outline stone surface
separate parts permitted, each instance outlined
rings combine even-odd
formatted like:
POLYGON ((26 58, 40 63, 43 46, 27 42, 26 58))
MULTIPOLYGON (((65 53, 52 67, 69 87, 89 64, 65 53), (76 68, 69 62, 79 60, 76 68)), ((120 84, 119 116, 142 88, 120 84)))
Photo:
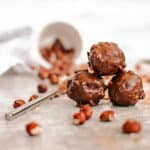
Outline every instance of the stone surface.
MULTIPOLYGON (((37 93, 36 87, 40 80, 34 76, 36 75, 25 74, 27 75, 6 74, 0 77, 0 136, 0 148, 7 150, 50 150, 48 149, 57 150, 92 150, 90 149, 97 150, 109 150, 107 149, 116 150, 124 149, 129 150, 138 149, 145 150, 149 149, 150 145, 149 139, 150 139, 150 100, 144 101, 141 100, 136 106, 132 107, 115 107, 107 100, 99 102, 101 103, 98 106, 93 108, 94 109, 94 113, 93 117, 82 126, 74 126, 72 122, 72 114, 79 109, 75 107, 75 103, 65 96, 61 97, 42 105, 34 110, 15 120, 11 121, 5 121, 4 114, 12 109, 12 104, 14 99, 18 98, 22 98, 26 100, 33 94, 37 93), (124 121, 129 118, 137 119, 142 123, 143 129, 141 133, 133 135, 126 135, 121 132, 121 127, 124 121), (35 121, 39 123, 43 128, 43 132, 40 136, 34 137, 29 137, 25 130, 25 124, 31 121, 35 121), (108 109, 111 108, 116 112, 116 119, 112 122, 107 123, 99 122, 98 118, 100 113, 104 110, 108 109)), ((49 92, 55 91, 56 87, 49 87, 49 92)))

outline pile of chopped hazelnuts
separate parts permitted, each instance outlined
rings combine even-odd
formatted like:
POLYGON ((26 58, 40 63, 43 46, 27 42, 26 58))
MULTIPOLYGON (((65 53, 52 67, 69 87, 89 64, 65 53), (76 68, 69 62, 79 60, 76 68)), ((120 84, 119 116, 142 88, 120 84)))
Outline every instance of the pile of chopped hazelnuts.
POLYGON ((62 76, 67 75, 71 75, 73 72, 73 63, 74 49, 65 49, 63 45, 59 39, 56 39, 52 45, 51 46, 47 46, 41 49, 41 54, 45 60, 51 64, 51 66, 50 68, 46 68, 41 66, 39 68, 39 72, 38 74, 41 79, 49 79, 50 83, 53 84, 57 84, 59 80, 59 77, 62 76))

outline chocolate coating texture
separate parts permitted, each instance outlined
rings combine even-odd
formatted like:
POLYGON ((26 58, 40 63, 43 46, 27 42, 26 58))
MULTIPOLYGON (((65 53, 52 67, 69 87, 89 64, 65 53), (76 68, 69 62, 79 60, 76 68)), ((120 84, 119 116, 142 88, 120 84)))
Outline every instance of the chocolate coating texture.
POLYGON ((138 75, 131 71, 125 71, 120 74, 113 77, 109 85, 109 91, 110 99, 112 102, 112 103, 120 106, 124 106, 135 105, 137 103, 138 99, 143 99, 145 96, 143 88, 142 80, 141 79, 138 75))
POLYGON ((121 70, 126 66, 125 63, 125 58, 124 54, 120 48, 119 49, 118 45, 112 42, 99 42, 99 43, 92 46, 90 52, 88 54, 89 64, 90 68, 94 70, 94 72, 100 75, 112 75, 117 73, 121 70))
POLYGON ((72 80, 68 81, 67 91, 67 95, 76 102, 78 106, 84 105, 85 104, 89 104, 93 106, 98 104, 101 98, 102 99, 104 97, 105 87, 104 83, 102 78, 98 78, 96 75, 88 73, 87 71, 81 71, 77 73, 76 73, 72 80))

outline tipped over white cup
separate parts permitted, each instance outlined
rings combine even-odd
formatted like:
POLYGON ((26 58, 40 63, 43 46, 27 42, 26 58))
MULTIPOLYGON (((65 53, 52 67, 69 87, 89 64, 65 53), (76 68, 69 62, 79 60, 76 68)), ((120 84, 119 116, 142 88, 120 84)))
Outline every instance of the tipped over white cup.
POLYGON ((64 22, 54 22, 46 25, 42 30, 39 35, 38 44, 38 48, 40 53, 40 49, 46 46, 49 46, 54 43, 55 40, 58 39, 62 42, 63 46, 67 49, 73 48, 74 50, 74 60, 79 56, 82 48, 82 40, 80 35, 78 31, 75 27, 68 23, 64 22))
MULTIPOLYGON (((0 56, 2 64, 3 64, 0 68, 0 74, 2 74, 11 68, 13 68, 16 72, 23 73, 29 70, 28 65, 25 64, 34 65, 42 65, 49 68, 50 64, 41 56, 40 49, 43 47, 50 46, 57 39, 55 38, 60 39, 60 40, 66 49, 68 49, 72 48, 75 50, 74 55, 74 60, 75 64, 77 59, 80 54, 82 47, 82 40, 80 35, 77 29, 73 26, 68 23, 62 22, 52 22, 41 28, 41 31, 34 34, 31 33, 33 32, 28 33, 28 29, 29 28, 16 29, 18 30, 11 31, 12 33, 12 40, 8 42, 3 42, 0 46, 1 49, 6 49, 6 51, 2 51, 0 56), (27 32, 28 34, 24 34, 27 32)), ((10 34, 9 30, 8 32, 1 36, 7 37, 6 35, 10 34)))

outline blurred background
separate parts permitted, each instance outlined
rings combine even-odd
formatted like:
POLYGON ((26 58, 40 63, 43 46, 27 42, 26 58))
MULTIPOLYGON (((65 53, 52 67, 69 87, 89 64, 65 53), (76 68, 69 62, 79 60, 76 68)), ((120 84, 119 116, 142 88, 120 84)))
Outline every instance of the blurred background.
MULTIPOLYGON (((126 55, 128 63, 134 62, 142 58, 150 58, 150 46, 149 42, 150 38, 150 0, 73 0, 12 0, 14 1, 6 0, 0 0, 0 16, 1 20, 0 27, 0 32, 6 31, 10 29, 23 27, 27 25, 32 27, 35 33, 39 32, 43 26, 50 22, 57 21, 65 21, 70 23, 76 27, 79 31, 82 37, 83 41, 83 50, 79 60, 79 62, 86 61, 86 53, 89 49, 92 44, 101 41, 113 41, 119 44, 120 47, 122 48, 126 55)), ((7 49, 4 50, 7 51, 7 49)), ((3 50, 2 49, 1 54, 3 50)))

